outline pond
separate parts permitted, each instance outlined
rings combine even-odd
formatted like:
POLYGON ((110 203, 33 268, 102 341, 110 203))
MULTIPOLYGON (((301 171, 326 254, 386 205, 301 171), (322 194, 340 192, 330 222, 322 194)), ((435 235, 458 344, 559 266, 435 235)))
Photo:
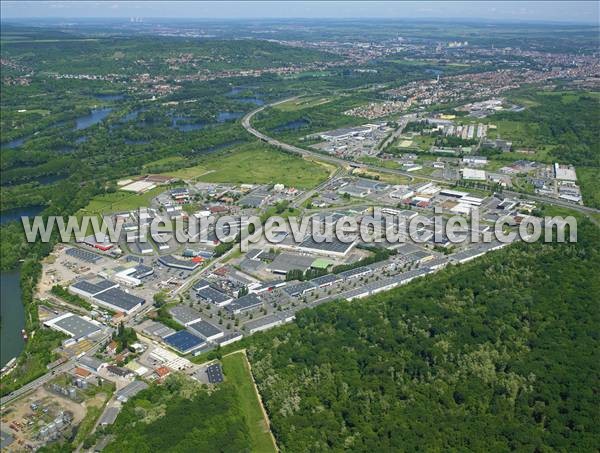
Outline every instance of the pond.
POLYGON ((4 224, 13 221, 20 221, 22 216, 33 217, 39 214, 44 210, 45 206, 30 206, 28 207, 16 208, 5 210, 0 212, 0 224, 4 224))
POLYGON ((24 144, 25 140, 29 138, 30 137, 21 137, 2 144, 1 145, 1 149, 13 149, 21 146, 24 144))
POLYGON ((102 121, 109 115, 113 108, 100 108, 98 109, 93 109, 90 114, 80 117, 76 119, 76 125, 74 130, 82 130, 90 127, 102 121))
POLYGON ((229 121, 233 121, 243 117, 244 113, 242 112, 230 112, 222 111, 224 112, 219 112, 217 115, 217 122, 221 123, 229 121))

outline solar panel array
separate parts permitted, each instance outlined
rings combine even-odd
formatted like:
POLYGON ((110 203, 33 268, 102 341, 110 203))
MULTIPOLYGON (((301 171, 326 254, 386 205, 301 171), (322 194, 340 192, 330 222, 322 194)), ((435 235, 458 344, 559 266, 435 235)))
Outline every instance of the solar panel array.
POLYGON ((70 248, 66 250, 66 254, 79 260, 90 263, 95 263, 101 259, 101 256, 94 253, 88 251, 75 248, 70 248))
POLYGON ((182 330, 175 333, 164 338, 165 342, 182 353, 190 352, 205 343, 205 341, 199 337, 185 330, 182 330))
POLYGON ((218 364, 214 364, 207 367, 206 372, 208 377, 209 383, 214 384, 223 382, 223 376, 221 366, 218 364))

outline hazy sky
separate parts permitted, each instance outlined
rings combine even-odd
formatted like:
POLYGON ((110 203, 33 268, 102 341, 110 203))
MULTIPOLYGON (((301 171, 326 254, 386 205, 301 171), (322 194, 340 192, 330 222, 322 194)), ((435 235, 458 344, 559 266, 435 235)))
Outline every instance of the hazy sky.
POLYGON ((393 18, 431 18, 435 19, 452 18, 502 20, 585 22, 599 24, 599 3, 595 1, 461 1, 364 2, 354 1, 331 2, 301 1, 242 1, 232 2, 128 1, 1 1, 0 12, 3 19, 34 17, 39 18, 143 17, 166 18, 229 18, 233 19, 248 18, 359 18, 370 17, 393 18))

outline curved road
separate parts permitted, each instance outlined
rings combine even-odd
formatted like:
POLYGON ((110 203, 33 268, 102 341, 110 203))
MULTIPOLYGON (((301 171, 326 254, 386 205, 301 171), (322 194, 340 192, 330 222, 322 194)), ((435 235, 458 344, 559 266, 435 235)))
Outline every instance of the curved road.
MULTIPOLYGON (((296 96, 268 104, 266 104, 248 113, 242 119, 242 126, 251 134, 263 141, 279 148, 285 151, 315 158, 335 165, 342 166, 354 165, 359 167, 369 169, 381 173, 397 175, 413 179, 415 175, 399 170, 382 167, 346 160, 332 156, 322 154, 282 142, 259 131, 251 125, 251 121, 254 116, 266 108, 278 105, 293 100, 297 99, 301 96, 296 96)), ((593 208, 574 204, 556 199, 505 190, 503 193, 511 196, 552 205, 569 208, 587 214, 593 214, 600 215, 600 210, 593 208)), ((428 176, 418 175, 419 178, 448 185, 448 181, 428 176)))

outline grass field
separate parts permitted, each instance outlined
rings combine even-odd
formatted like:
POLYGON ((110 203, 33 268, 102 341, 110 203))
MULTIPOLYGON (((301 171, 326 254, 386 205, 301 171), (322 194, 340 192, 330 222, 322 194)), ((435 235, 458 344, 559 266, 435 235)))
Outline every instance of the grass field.
POLYGON ((295 111, 320 105, 330 102, 333 99, 325 97, 310 97, 306 98, 302 98, 293 100, 280 104, 278 104, 275 108, 282 111, 295 111))
POLYGON ((248 362, 244 353, 242 351, 223 357, 222 361, 224 374, 228 382, 232 383, 235 387, 238 394, 239 403, 245 417, 252 443, 252 452, 277 452, 273 439, 270 434, 268 423, 263 415, 255 388, 253 384, 248 362))
POLYGON ((576 169, 578 180, 582 193, 583 201, 584 205, 596 208, 600 208, 600 168, 583 167, 579 167, 576 169))
POLYGON ((142 207, 150 206, 151 199, 167 189, 164 185, 161 187, 157 187, 143 194, 137 194, 123 191, 119 191, 94 197, 86 207, 79 212, 87 214, 101 214, 122 211, 133 210, 142 207))
POLYGON ((296 156, 289 155, 260 145, 249 145, 235 151, 229 151, 208 156, 198 165, 165 174, 184 179, 200 180, 205 182, 266 184, 271 183, 280 183, 288 187, 294 187, 302 189, 308 189, 316 186, 327 178, 329 173, 327 168, 296 156))
POLYGON ((166 165, 174 163, 177 163, 185 160, 185 158, 178 156, 171 156, 173 157, 168 157, 161 159, 145 164, 142 168, 146 170, 150 168, 157 167, 162 165, 166 165))

